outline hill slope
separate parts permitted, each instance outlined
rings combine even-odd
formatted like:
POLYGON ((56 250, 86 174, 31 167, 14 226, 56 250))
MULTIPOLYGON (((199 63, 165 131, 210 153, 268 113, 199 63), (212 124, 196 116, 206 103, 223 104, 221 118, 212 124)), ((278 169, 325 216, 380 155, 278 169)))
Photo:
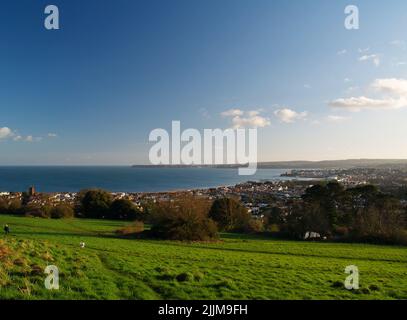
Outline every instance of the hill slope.
POLYGON ((380 299, 407 298, 407 252, 406 248, 363 245, 291 242, 224 234, 222 243, 201 243, 189 244, 180 242, 118 239, 113 232, 124 225, 120 222, 85 220, 50 220, 5 216, 0 214, 0 225, 7 223, 12 227, 12 235, 0 237, 0 299, 335 299, 380 299), (359 266, 362 287, 364 292, 352 293, 340 286, 346 276, 343 269, 350 264, 359 266), (58 266, 60 273, 60 291, 49 291, 44 288, 45 275, 41 272, 49 263, 58 266), (85 248, 78 247, 81 240, 87 244, 85 248))

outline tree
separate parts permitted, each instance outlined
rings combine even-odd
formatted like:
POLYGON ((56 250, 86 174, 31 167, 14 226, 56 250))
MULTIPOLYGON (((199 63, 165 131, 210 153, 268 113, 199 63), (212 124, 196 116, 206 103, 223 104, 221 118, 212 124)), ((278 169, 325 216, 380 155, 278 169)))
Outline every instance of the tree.
POLYGON ((121 199, 117 199, 111 204, 109 218, 113 219, 128 220, 141 220, 142 218, 142 214, 137 208, 134 204, 134 203, 129 200, 121 199))
POLYGON ((303 239, 304 236, 307 231, 308 226, 306 224, 305 214, 304 201, 298 200, 292 200, 287 203, 288 211, 283 224, 281 226, 281 232, 287 236, 291 238, 299 239, 303 239))
POLYGON ((31 198, 29 194, 27 192, 23 192, 21 198, 21 204, 24 206, 26 206, 29 202, 31 198))
POLYGON ((23 208, 26 216, 32 217, 43 218, 49 218, 52 209, 50 206, 46 205, 41 206, 39 205, 33 204, 29 204, 23 208))
POLYGON ((22 203, 20 199, 13 199, 9 202, 8 207, 8 213, 11 214, 22 214, 22 203))
POLYGON ((152 225, 151 234, 156 237, 164 239, 188 241, 205 241, 217 239, 218 235, 216 223, 208 217, 208 213, 210 205, 207 200, 191 197, 186 197, 168 201, 163 201, 156 204, 151 210, 152 225))
POLYGON ((0 197, 0 214, 6 214, 10 212, 8 212, 9 208, 9 205, 7 199, 6 199, 2 197, 0 197))
POLYGON ((404 212, 398 199, 386 194, 377 193, 375 198, 371 198, 356 210, 352 226, 352 236, 358 239, 391 243, 398 242, 401 238, 406 228, 404 212))
POLYGON ((73 218, 74 216, 74 212, 73 208, 69 205, 65 204, 61 204, 52 208, 50 214, 51 218, 55 219, 68 218, 73 218))
POLYGON ((308 230, 306 231, 313 231, 328 236, 334 232, 343 218, 343 213, 341 209, 341 204, 344 203, 346 195, 344 187, 336 181, 332 181, 332 182, 315 185, 307 189, 302 198, 304 202, 304 225, 308 230))
POLYGON ((222 198, 214 201, 211 208, 209 213, 209 217, 217 223, 220 230, 223 231, 241 231, 245 229, 251 218, 251 216, 248 211, 241 203, 236 200, 232 198, 222 198))
POLYGON ((278 225, 282 224, 284 221, 284 213, 282 209, 278 207, 274 206, 273 207, 265 212, 265 222, 267 226, 278 225))
POLYGON ((111 204, 113 200, 111 194, 106 191, 99 189, 95 189, 93 190, 89 190, 83 191, 79 194, 80 208, 82 215, 87 218, 106 218, 109 214, 111 204))
POLYGON ((253 234, 259 233, 264 231, 264 224, 262 220, 253 218, 251 219, 250 219, 244 229, 245 234, 246 233, 253 234))

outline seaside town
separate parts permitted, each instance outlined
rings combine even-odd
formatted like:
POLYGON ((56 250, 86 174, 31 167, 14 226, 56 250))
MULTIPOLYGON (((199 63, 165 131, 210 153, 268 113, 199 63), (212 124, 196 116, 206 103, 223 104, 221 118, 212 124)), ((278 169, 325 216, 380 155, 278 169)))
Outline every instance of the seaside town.
MULTIPOLYGON (((184 195, 191 195, 205 199, 213 200, 225 197, 233 197, 240 201, 254 217, 262 217, 264 213, 272 207, 285 208, 288 201, 301 198, 306 189, 322 181, 336 181, 340 183, 346 188, 351 188, 360 185, 374 184, 384 191, 397 192, 407 184, 407 172, 400 169, 387 169, 356 168, 352 169, 331 169, 321 170, 317 169, 299 170, 291 170, 281 175, 282 180, 264 181, 249 181, 231 186, 221 186, 213 188, 159 192, 111 192, 113 199, 123 199, 130 200, 138 210, 143 211, 145 203, 168 201, 184 195)), ((39 206, 54 206, 61 204, 75 205, 78 197, 79 192, 66 192, 44 193, 32 186, 25 192, 16 192, 0 191, 0 200, 11 205, 12 203, 39 206)))
POLYGON ((326 179, 335 180, 347 186, 352 186, 360 184, 375 184, 381 186, 401 186, 407 184, 407 170, 401 168, 384 167, 386 168, 359 168, 341 169, 343 168, 335 169, 323 169, 291 170, 282 175, 288 177, 306 179, 304 178, 313 179, 326 179))

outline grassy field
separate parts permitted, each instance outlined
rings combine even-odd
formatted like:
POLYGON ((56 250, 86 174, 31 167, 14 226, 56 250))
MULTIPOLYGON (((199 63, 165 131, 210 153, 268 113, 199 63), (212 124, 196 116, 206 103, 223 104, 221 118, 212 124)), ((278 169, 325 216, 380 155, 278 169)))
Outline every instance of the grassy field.
POLYGON ((0 236, 0 299, 407 299, 407 248, 397 247, 350 244, 314 243, 282 241, 226 234, 219 243, 188 243, 164 241, 119 239, 113 232, 126 224, 121 222, 86 220, 55 220, 15 217, 0 215, 0 225, 10 224, 12 235, 0 236), (344 268, 349 265, 355 265, 359 267, 361 290, 355 292, 348 291, 340 284, 345 278, 344 268), (60 269, 60 290, 45 290, 43 269, 52 263, 60 269), (86 243, 85 249, 78 246, 82 240, 86 243))

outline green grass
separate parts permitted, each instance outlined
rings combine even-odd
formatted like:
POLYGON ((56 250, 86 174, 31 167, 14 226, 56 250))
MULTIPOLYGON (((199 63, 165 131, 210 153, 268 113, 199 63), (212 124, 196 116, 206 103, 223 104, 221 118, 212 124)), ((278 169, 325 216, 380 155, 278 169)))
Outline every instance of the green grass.
POLYGON ((114 231, 124 226, 122 222, 87 220, 50 220, 0 215, 0 225, 10 224, 12 235, 0 235, 0 299, 7 299, 407 299, 407 249, 402 247, 380 246, 356 244, 317 243, 280 241, 263 238, 225 234, 219 243, 188 243, 165 241, 120 239, 115 237, 114 231), (346 277, 344 270, 347 265, 359 266, 361 291, 352 292, 339 285, 346 277), (43 269, 52 263, 60 269, 60 291, 45 290, 43 269), (82 240, 86 243, 85 249, 78 246, 82 240))

